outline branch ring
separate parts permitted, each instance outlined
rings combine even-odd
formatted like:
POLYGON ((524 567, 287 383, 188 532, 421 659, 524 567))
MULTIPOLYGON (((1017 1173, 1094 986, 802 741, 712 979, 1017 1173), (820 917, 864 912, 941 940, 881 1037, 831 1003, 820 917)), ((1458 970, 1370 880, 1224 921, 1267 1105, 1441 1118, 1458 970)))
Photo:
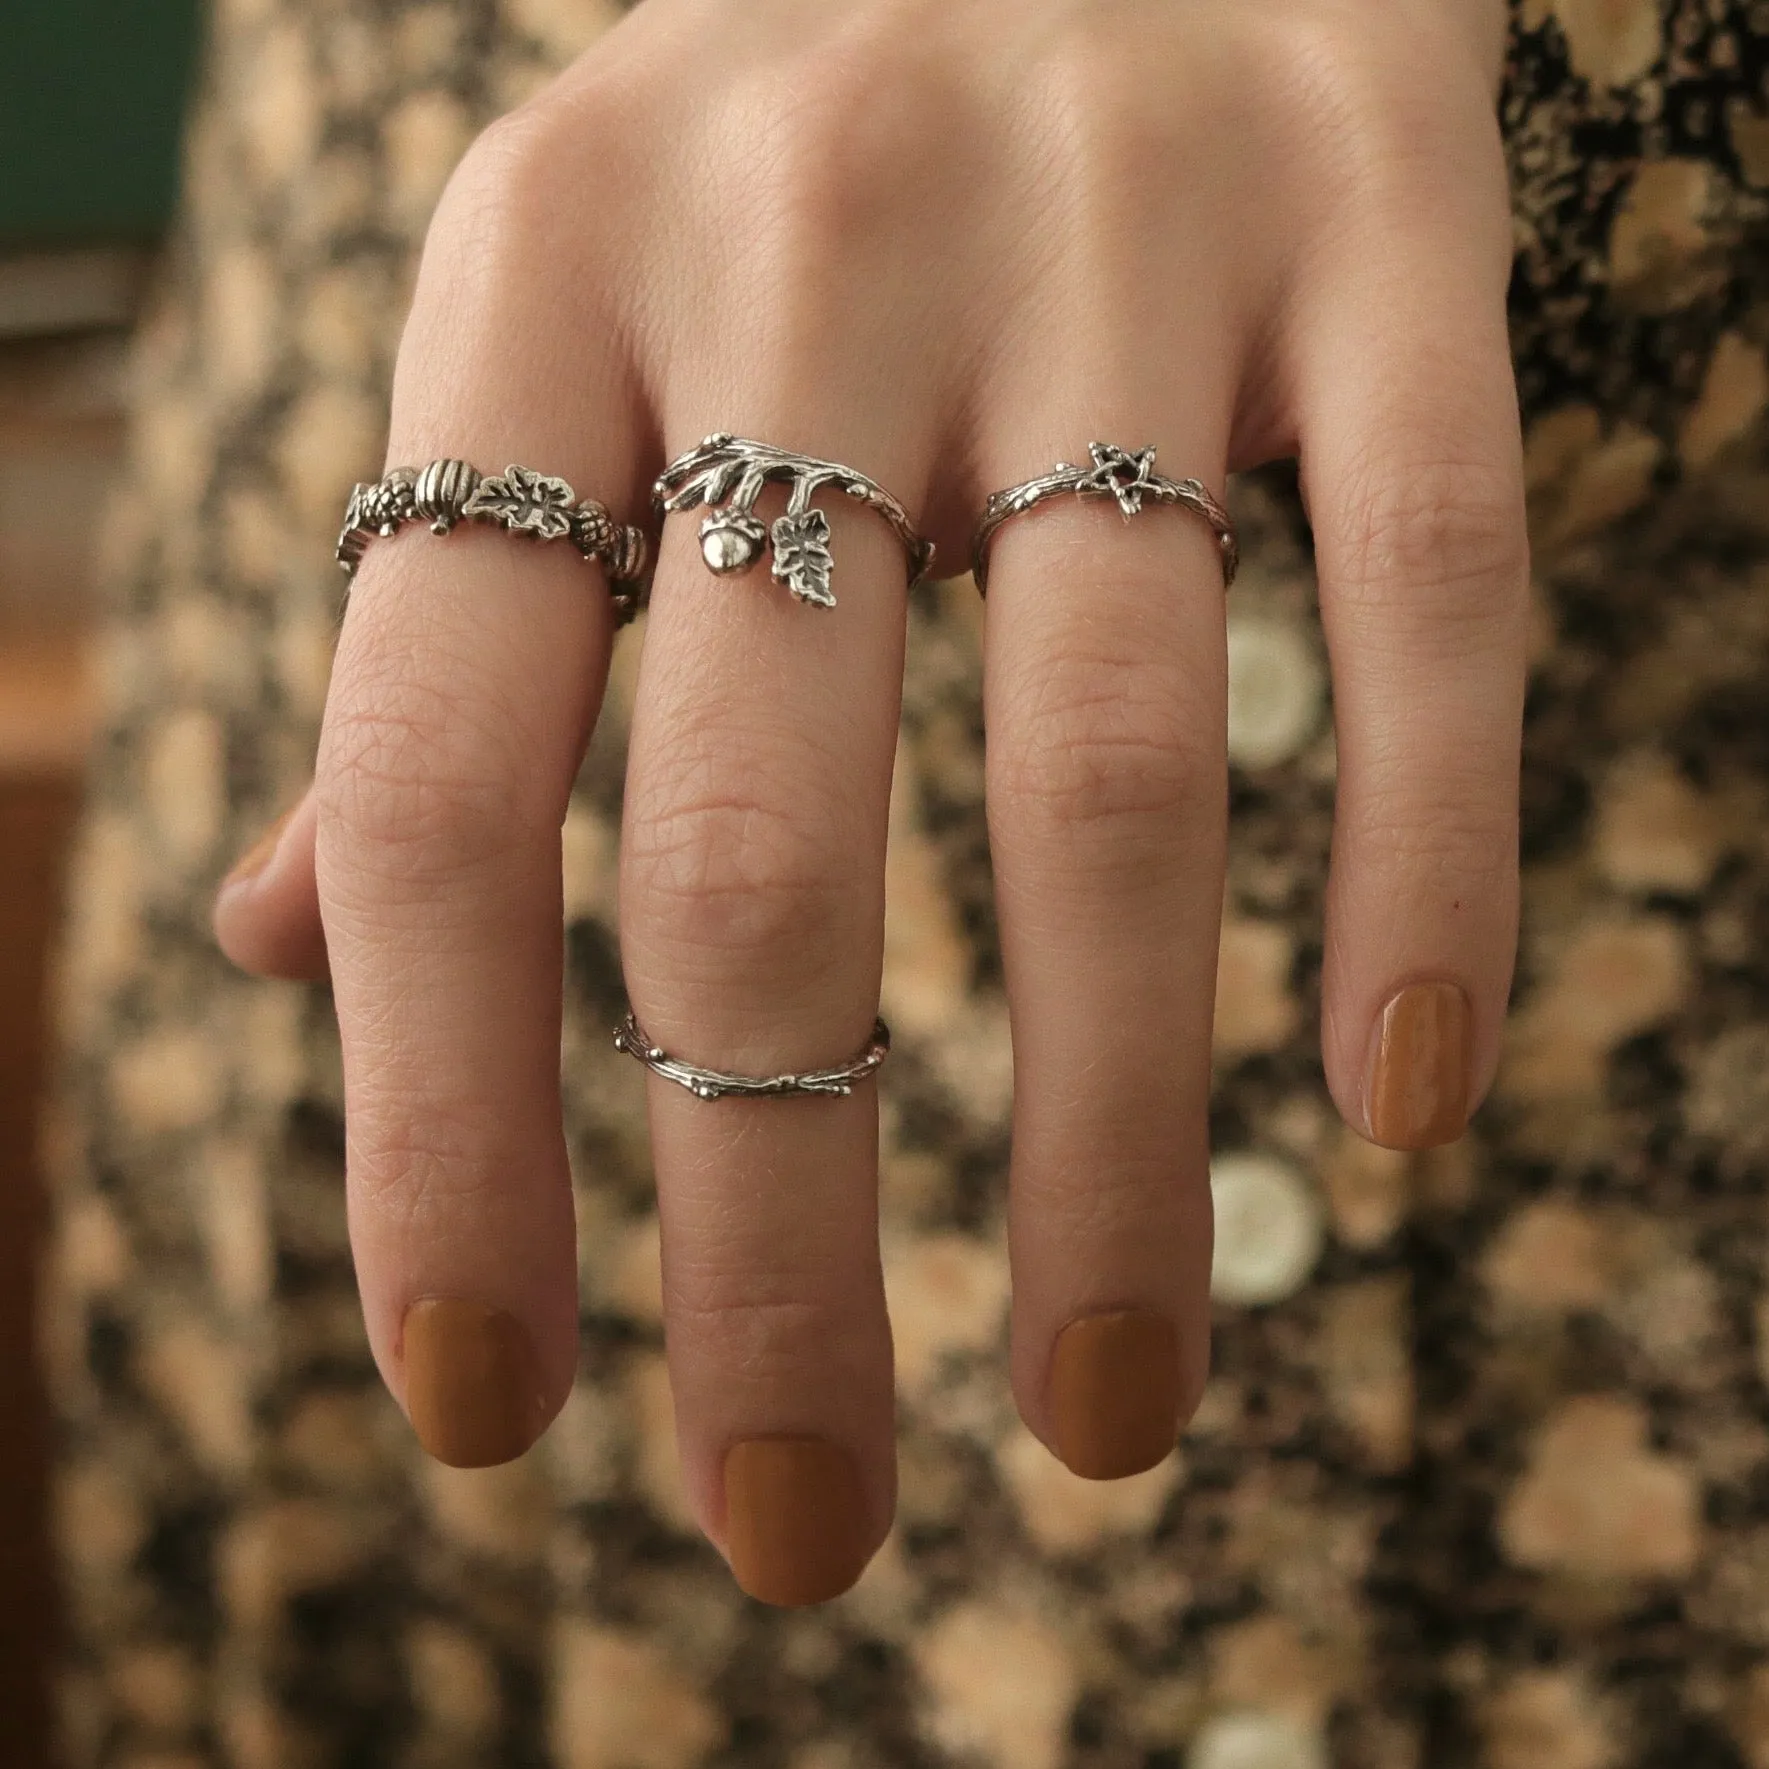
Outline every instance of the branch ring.
POLYGON ((708 567, 719 576, 741 575, 755 567, 765 546, 772 550, 772 575, 798 599, 812 606, 833 607, 830 529, 825 513, 811 504, 813 493, 830 484, 887 519, 907 552, 911 589, 929 573, 934 546, 919 534, 902 503, 875 482, 855 469, 718 431, 668 465, 653 484, 653 504, 659 516, 704 505, 708 510, 700 525, 701 550, 708 567), (791 489, 785 513, 767 527, 752 512, 766 483, 788 481, 791 489))
POLYGON ((1226 590, 1232 583, 1239 564, 1239 547, 1234 525, 1226 510, 1198 479, 1172 480, 1154 472, 1155 446, 1132 452, 1098 441, 1089 444, 1092 465, 1084 467, 1060 462, 1051 473, 990 495, 972 546, 972 569, 980 594, 986 594, 988 548, 995 532, 1008 518, 1058 494, 1114 498, 1126 520, 1140 512, 1145 500, 1186 506, 1207 519, 1217 535, 1226 590))

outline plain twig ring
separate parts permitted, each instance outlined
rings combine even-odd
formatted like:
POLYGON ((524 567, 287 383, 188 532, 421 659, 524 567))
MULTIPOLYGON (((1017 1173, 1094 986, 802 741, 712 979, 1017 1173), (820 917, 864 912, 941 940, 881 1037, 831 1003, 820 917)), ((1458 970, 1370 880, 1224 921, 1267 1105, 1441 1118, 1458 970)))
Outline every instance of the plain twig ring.
POLYGON ((854 1085, 877 1072, 890 1048, 891 1036, 884 1019, 877 1017, 869 1043, 850 1061, 828 1069, 755 1077, 701 1067, 670 1056, 647 1037, 631 1011, 613 1033, 615 1048, 635 1057, 655 1074, 682 1086, 702 1100, 713 1100, 725 1095, 761 1097, 800 1094, 848 1096, 854 1085))

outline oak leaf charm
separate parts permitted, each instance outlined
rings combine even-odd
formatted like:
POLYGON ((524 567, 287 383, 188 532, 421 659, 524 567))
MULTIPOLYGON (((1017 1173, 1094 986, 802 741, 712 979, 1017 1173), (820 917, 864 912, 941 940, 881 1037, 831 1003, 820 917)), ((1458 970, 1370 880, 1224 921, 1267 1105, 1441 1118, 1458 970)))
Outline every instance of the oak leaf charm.
POLYGON ((789 514, 776 519, 770 531, 773 557, 772 576, 787 586, 795 597, 814 606, 835 607, 830 581, 833 559, 828 547, 830 527, 822 510, 812 507, 797 515, 789 514))
POLYGON ((574 494, 566 481, 512 463, 503 475, 484 478, 466 504, 464 516, 494 522, 512 532, 526 533, 544 540, 562 539, 571 532, 574 494))

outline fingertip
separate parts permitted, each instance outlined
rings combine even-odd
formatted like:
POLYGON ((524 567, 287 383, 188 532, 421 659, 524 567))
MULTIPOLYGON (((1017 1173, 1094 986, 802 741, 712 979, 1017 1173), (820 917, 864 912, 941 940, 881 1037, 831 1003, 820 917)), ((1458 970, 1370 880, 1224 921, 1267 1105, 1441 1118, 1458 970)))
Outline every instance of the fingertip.
POLYGON ((527 1330, 511 1313, 469 1299, 427 1296, 410 1305, 401 1327, 407 1415, 424 1450, 437 1461, 456 1468, 486 1468, 512 1461, 526 1452, 547 1429, 558 1409, 549 1402, 540 1361, 527 1330))
POLYGON ((1175 1448, 1180 1429, 1189 1415, 1188 1372, 1176 1323, 1165 1314, 1149 1308, 1127 1308, 1084 1314, 1063 1327, 1053 1345, 1046 1390, 1046 1406, 1056 1455, 1075 1475, 1092 1480, 1115 1480, 1143 1473, 1159 1465, 1175 1448))
POLYGON ((1410 982, 1387 998, 1372 1028, 1362 1095, 1363 1133, 1379 1146, 1400 1151, 1422 1151, 1455 1142, 1464 1133, 1473 1105, 1472 1061, 1473 1023, 1470 995, 1459 983, 1444 978, 1410 982))
POLYGON ((847 1592, 861 1577, 879 1546, 860 1469, 852 1453, 833 1440, 810 1434, 756 1435, 731 1444, 722 1466, 725 1506, 724 1551, 737 1584, 750 1597, 777 1607, 799 1607, 825 1603, 847 1592))

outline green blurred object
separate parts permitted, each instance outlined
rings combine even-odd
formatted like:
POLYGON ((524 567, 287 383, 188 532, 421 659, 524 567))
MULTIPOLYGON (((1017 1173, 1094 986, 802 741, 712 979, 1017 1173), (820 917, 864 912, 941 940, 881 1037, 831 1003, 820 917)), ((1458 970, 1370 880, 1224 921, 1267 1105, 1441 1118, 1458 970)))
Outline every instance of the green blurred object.
POLYGON ((200 34, 200 0, 0 0, 0 249, 154 240, 169 221, 176 195, 181 125, 200 34))

